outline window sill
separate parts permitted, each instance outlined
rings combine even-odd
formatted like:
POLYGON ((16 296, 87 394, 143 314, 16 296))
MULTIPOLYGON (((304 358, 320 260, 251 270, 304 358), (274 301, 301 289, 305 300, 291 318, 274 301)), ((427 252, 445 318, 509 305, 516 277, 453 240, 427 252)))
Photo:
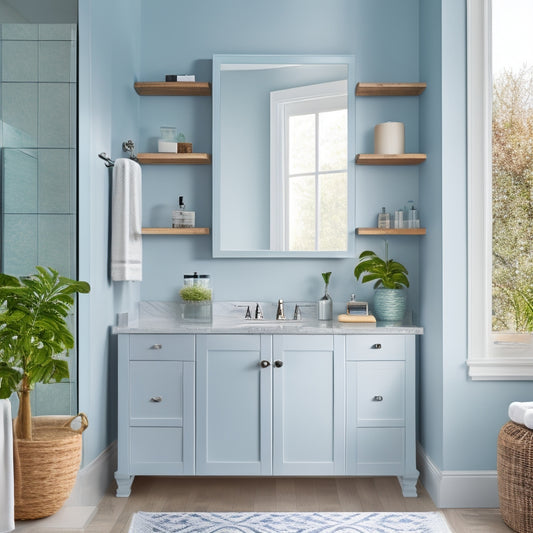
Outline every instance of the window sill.
POLYGON ((504 381, 533 380, 533 357, 487 357, 485 358, 470 358, 467 362, 469 376, 472 380, 499 381, 504 381))

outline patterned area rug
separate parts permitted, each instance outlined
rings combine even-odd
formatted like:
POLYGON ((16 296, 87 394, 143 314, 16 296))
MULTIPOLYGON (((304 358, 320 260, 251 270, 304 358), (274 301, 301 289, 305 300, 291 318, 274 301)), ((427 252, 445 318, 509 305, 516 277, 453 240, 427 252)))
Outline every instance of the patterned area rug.
POLYGON ((452 533, 442 515, 437 512, 397 513, 379 513, 375 512, 359 513, 202 513, 158 513, 138 512, 134 516, 128 533, 290 533, 347 533, 351 532, 364 533, 452 533))

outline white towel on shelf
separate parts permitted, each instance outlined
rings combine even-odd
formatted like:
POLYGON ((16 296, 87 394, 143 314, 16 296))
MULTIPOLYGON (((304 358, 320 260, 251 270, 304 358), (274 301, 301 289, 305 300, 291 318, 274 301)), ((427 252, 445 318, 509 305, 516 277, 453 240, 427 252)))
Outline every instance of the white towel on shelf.
POLYGON ((13 459, 13 441, 12 426, 11 405, 9 399, 2 399, 0 402, 0 533, 6 533, 15 529, 14 516, 14 482, 13 459))
POLYGON ((509 417, 512 421, 516 423, 525 425, 525 416, 528 411, 531 410, 533 411, 533 401, 531 402, 513 402, 509 405, 508 412, 509 417))
POLYGON ((112 213, 111 256, 111 280, 116 281, 142 281, 142 238, 141 234, 142 212, 142 174, 140 165, 131 159, 121 158, 116 160, 113 171, 112 213))

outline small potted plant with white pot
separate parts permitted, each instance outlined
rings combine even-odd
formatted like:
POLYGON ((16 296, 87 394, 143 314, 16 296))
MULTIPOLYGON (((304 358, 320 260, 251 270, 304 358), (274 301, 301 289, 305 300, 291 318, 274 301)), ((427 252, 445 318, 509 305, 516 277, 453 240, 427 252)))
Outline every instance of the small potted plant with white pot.
POLYGON ((386 242, 385 259, 380 258, 374 251, 366 250, 359 255, 358 263, 353 272, 357 280, 361 279, 362 283, 374 281, 374 299, 373 306, 376 319, 382 321, 401 321, 405 315, 407 297, 405 289, 409 287, 408 272, 405 266, 394 260, 388 258, 388 243, 386 242))

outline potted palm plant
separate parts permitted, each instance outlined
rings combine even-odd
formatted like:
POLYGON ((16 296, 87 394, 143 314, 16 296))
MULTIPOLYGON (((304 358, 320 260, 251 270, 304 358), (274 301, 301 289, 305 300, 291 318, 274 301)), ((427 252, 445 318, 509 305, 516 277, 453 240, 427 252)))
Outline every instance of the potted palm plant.
POLYGON ((374 251, 366 250, 361 253, 357 264, 354 270, 354 275, 358 281, 360 277, 363 283, 374 281, 374 312, 377 320, 386 321, 398 321, 403 319, 406 307, 406 293, 405 288, 409 287, 408 272, 404 265, 388 257, 388 243, 385 242, 385 259, 380 258, 374 251))
POLYGON ((60 276, 54 269, 37 266, 35 274, 18 278, 0 273, 0 399, 9 398, 13 392, 18 394, 19 408, 15 423, 15 462, 19 461, 20 479, 15 478, 15 515, 16 519, 39 518, 51 514, 59 509, 70 493, 73 482, 63 500, 57 507, 58 490, 65 492, 64 483, 57 479, 57 473, 65 467, 70 459, 63 456, 55 463, 54 455, 62 455, 67 448, 75 453, 73 461, 75 466, 74 481, 81 456, 81 436, 68 428, 64 431, 43 430, 40 424, 32 425, 30 394, 36 383, 58 382, 69 376, 68 363, 64 357, 74 345, 74 338, 69 330, 66 320, 74 301, 74 293, 88 293, 90 288, 88 283, 60 276), (40 474, 36 477, 32 469, 38 469, 40 474), (45 463, 49 466, 51 472, 46 473, 45 463), (54 501, 48 502, 50 495, 54 501))

